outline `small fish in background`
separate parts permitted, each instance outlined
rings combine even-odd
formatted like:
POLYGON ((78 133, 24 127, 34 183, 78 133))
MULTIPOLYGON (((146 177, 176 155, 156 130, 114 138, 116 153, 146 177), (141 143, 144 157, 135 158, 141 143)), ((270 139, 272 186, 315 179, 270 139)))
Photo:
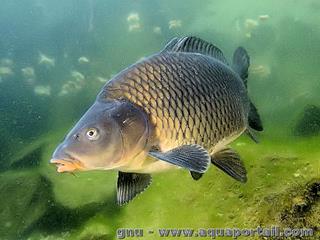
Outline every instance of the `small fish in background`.
MULTIPOLYGON (((252 37, 252 33, 255 29, 259 27, 260 24, 259 21, 262 22, 268 21, 267 20, 271 17, 267 14, 263 14, 265 15, 260 15, 257 20, 249 18, 247 18, 244 22, 244 27, 245 37, 250 38, 252 37)), ((236 29, 238 30, 240 29, 238 20, 236 23, 236 29)))
POLYGON ((39 55, 38 59, 38 63, 39 65, 43 65, 49 68, 52 67, 56 66, 55 65, 55 59, 53 58, 51 58, 40 52, 39 55))
POLYGON ((35 76, 35 71, 33 67, 24 67, 26 68, 22 68, 21 70, 23 77, 28 78, 34 78, 35 76))
POLYGON ((249 31, 254 29, 259 26, 259 25, 258 21, 248 18, 250 19, 246 19, 244 24, 246 29, 249 30, 249 31))
POLYGON ((194 180, 199 180, 212 164, 240 182, 247 182, 247 172, 240 156, 227 145, 245 132, 256 142, 255 131, 263 131, 262 123, 256 108, 250 99, 247 92, 247 80, 250 61, 246 50, 241 47, 237 48, 233 55, 232 65, 228 62, 219 48, 197 37, 173 38, 163 50, 132 65, 122 71, 105 84, 92 105, 68 134, 54 152, 50 162, 56 165, 58 172, 66 172, 96 170, 118 170, 117 193, 117 201, 119 205, 126 204, 150 185, 151 181, 151 173, 180 168, 188 170, 194 180))
POLYGON ((127 21, 129 25, 128 28, 129 32, 132 32, 141 30, 140 17, 138 13, 130 13, 127 18, 127 21))
POLYGON ((51 94, 51 87, 48 85, 36 85, 34 88, 34 93, 39 96, 50 96, 51 94))
POLYGON ((262 78, 266 78, 270 76, 271 72, 271 70, 269 66, 267 65, 253 65, 250 70, 250 74, 255 75, 262 78))
POLYGON ((10 59, 6 58, 2 58, 0 61, 0 83, 4 82, 7 78, 12 76, 13 74, 14 76, 14 71, 12 69, 13 65, 13 61, 10 59))
POLYGON ((106 83, 108 80, 108 78, 104 78, 104 77, 99 76, 95 78, 97 79, 97 81, 101 83, 106 83))
POLYGON ((157 34, 161 34, 162 32, 161 27, 157 26, 156 25, 153 29, 153 33, 157 34))
POLYGON ((130 24, 129 27, 129 32, 139 31, 141 28, 141 27, 140 23, 132 23, 134 24, 130 24))
POLYGON ((106 83, 108 81, 113 78, 116 74, 117 73, 112 72, 107 79, 107 77, 97 77, 97 79, 98 81, 106 83))
POLYGON ((71 76, 76 82, 81 83, 85 80, 85 76, 81 73, 78 71, 71 71, 71 76))
POLYGON ((63 96, 67 95, 71 93, 76 93, 78 92, 84 87, 85 83, 85 76, 81 73, 77 71, 71 71, 71 73, 70 74, 72 79, 63 84, 59 93, 58 92, 58 96, 63 96))
POLYGON ((0 64, 0 83, 4 82, 5 80, 13 75, 14 75, 14 73, 12 69, 13 65, 13 64, 12 60, 8 59, 1 59, 0 64))
POLYGON ((251 38, 253 30, 254 30, 259 26, 259 22, 253 19, 249 19, 251 18, 247 19, 246 19, 244 23, 245 31, 245 35, 247 38, 251 38))
POLYGON ((71 93, 75 93, 82 89, 82 86, 78 84, 74 81, 67 81, 66 83, 62 85, 60 92, 59 91, 58 96, 65 96, 70 94, 71 93))
POLYGON ((260 21, 265 21, 269 19, 271 17, 267 14, 263 14, 265 15, 261 15, 258 17, 260 21))
POLYGON ((79 63, 82 64, 86 64, 90 62, 88 58, 84 56, 81 56, 78 60, 79 63))
POLYGON ((138 13, 134 12, 132 13, 130 13, 127 18, 127 22, 131 23, 132 22, 138 22, 140 21, 140 17, 138 13))
POLYGON ((182 21, 180 20, 170 20, 168 23, 168 25, 169 29, 173 29, 180 28, 182 25, 182 21))
POLYGON ((0 66, 0 76, 2 77, 6 77, 10 76, 14 74, 13 70, 9 67, 5 66, 0 66))
POLYGON ((26 68, 22 68, 21 71, 23 77, 26 83, 30 84, 28 85, 33 85, 35 82, 35 77, 36 79, 35 72, 35 71, 33 67, 24 67, 26 68))

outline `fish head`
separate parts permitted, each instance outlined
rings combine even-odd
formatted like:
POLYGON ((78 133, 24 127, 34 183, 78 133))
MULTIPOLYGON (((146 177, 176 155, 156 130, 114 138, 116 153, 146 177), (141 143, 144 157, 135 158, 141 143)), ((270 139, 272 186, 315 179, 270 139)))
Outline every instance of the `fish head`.
POLYGON ((147 138, 147 125, 145 121, 145 115, 137 108, 129 103, 118 101, 100 101, 95 102, 66 136, 63 142, 56 148, 50 161, 51 163, 56 164, 58 172, 70 172, 78 170, 82 171, 98 169, 116 169, 126 164, 133 155, 138 154, 144 149, 147 138))

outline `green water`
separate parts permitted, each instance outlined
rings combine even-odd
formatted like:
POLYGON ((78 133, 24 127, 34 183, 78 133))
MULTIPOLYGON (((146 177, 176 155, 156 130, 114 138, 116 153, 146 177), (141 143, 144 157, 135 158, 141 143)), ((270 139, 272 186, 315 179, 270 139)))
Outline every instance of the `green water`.
MULTIPOLYGON (((320 70, 319 66, 320 44, 320 2, 316 0, 299 1, 295 0, 270 1, 192 0, 162 1, 132 0, 85 0, 45 1, 37 0, 19 1, 0 0, 0 207, 0 239, 116 239, 116 229, 131 228, 144 229, 144 237, 130 239, 180 239, 159 237, 158 228, 249 228, 278 226, 282 228, 312 228, 315 236, 306 239, 320 239, 320 153, 319 149, 320 137, 320 118, 305 115, 306 107, 312 105, 320 109, 320 70), (124 207, 118 207, 115 203, 116 172, 96 171, 72 174, 58 174, 48 162, 54 149, 66 133, 92 103, 103 84, 119 71, 143 57, 159 51, 170 38, 187 35, 198 36, 220 47, 229 60, 237 46, 246 47, 251 59, 251 64, 248 83, 249 94, 259 111, 265 130, 259 135, 260 143, 256 144, 244 135, 231 144, 240 154, 248 170, 248 182, 244 184, 239 183, 212 166, 200 181, 194 181, 186 170, 164 172, 153 175, 153 183, 146 191, 124 207), (295 133, 295 128, 299 122, 306 128, 315 130, 295 133), (155 231, 152 235, 146 232, 151 229, 155 231)), ((263 239, 250 236, 242 239, 263 239)))

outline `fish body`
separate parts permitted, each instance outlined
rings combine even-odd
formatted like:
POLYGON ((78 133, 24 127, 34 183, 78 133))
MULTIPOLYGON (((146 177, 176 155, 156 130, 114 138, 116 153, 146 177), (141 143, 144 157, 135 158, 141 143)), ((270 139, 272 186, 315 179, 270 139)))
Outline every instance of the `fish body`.
POLYGON ((226 146, 245 131, 255 140, 253 130, 262 131, 262 125, 257 110, 250 100, 246 90, 249 62, 249 56, 243 48, 238 48, 234 53, 232 66, 228 64, 220 49, 207 42, 195 37, 186 37, 172 39, 161 52, 144 59, 120 72, 102 88, 94 103, 65 138, 64 142, 60 144, 54 153, 51 162, 57 164, 59 172, 79 170, 87 170, 98 169, 119 171, 117 187, 118 204, 123 204, 128 202, 147 187, 151 181, 150 173, 180 167, 188 169, 195 180, 199 179, 208 168, 210 162, 237 180, 246 182, 246 170, 238 154, 226 146))
MULTIPOLYGON (((249 105, 246 88, 240 76, 227 65, 218 59, 198 53, 172 52, 164 52, 150 57, 126 69, 106 84, 98 98, 112 100, 125 99, 142 108, 148 115, 153 129, 152 136, 153 144, 158 145, 161 151, 167 151, 176 147, 189 144, 198 144, 202 146, 211 154, 232 141, 246 129, 248 121, 249 105)), ((158 161, 154 168, 136 169, 140 165, 145 165, 130 161, 124 170, 132 170, 142 172, 150 172, 163 170, 159 165, 169 165, 158 161)), ((139 159, 144 162, 149 159, 139 159)))
POLYGON ((85 64, 90 62, 88 58, 84 56, 81 56, 78 60, 79 63, 81 64, 85 64))
POLYGON ((40 65, 44 65, 48 67, 54 67, 55 65, 55 59, 53 58, 51 58, 40 52, 39 55, 38 60, 39 58, 38 62, 40 65))

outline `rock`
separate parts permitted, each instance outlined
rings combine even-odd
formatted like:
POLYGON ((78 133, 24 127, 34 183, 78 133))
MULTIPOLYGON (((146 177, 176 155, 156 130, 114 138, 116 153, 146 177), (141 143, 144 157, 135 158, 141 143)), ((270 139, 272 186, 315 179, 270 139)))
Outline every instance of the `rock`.
MULTIPOLYGON (((260 204, 267 207, 257 220, 260 226, 269 226, 271 225, 280 227, 280 229, 286 228, 297 229, 312 229, 314 234, 312 237, 305 239, 319 239, 320 235, 319 229, 320 215, 320 179, 313 179, 305 184, 289 188, 285 191, 283 193, 271 195, 262 200, 260 204)), ((271 239, 284 239, 279 237, 271 239)), ((301 239, 299 238, 291 238, 293 239, 301 239)), ((290 238, 284 238, 289 240, 290 238)))
POLYGON ((24 238, 25 234, 33 225, 39 219, 43 216, 46 211, 48 203, 51 201, 51 184, 47 179, 35 172, 22 172, 18 173, 11 171, 9 171, 0 175, 0 196, 1 194, 0 203, 1 207, 0 216, 0 235, 1 239, 20 239, 24 238))
POLYGON ((320 134, 320 108, 319 106, 311 105, 307 105, 305 108, 303 113, 301 117, 298 121, 294 129, 294 135, 299 136, 306 136, 304 137, 310 136, 314 136, 320 134))

